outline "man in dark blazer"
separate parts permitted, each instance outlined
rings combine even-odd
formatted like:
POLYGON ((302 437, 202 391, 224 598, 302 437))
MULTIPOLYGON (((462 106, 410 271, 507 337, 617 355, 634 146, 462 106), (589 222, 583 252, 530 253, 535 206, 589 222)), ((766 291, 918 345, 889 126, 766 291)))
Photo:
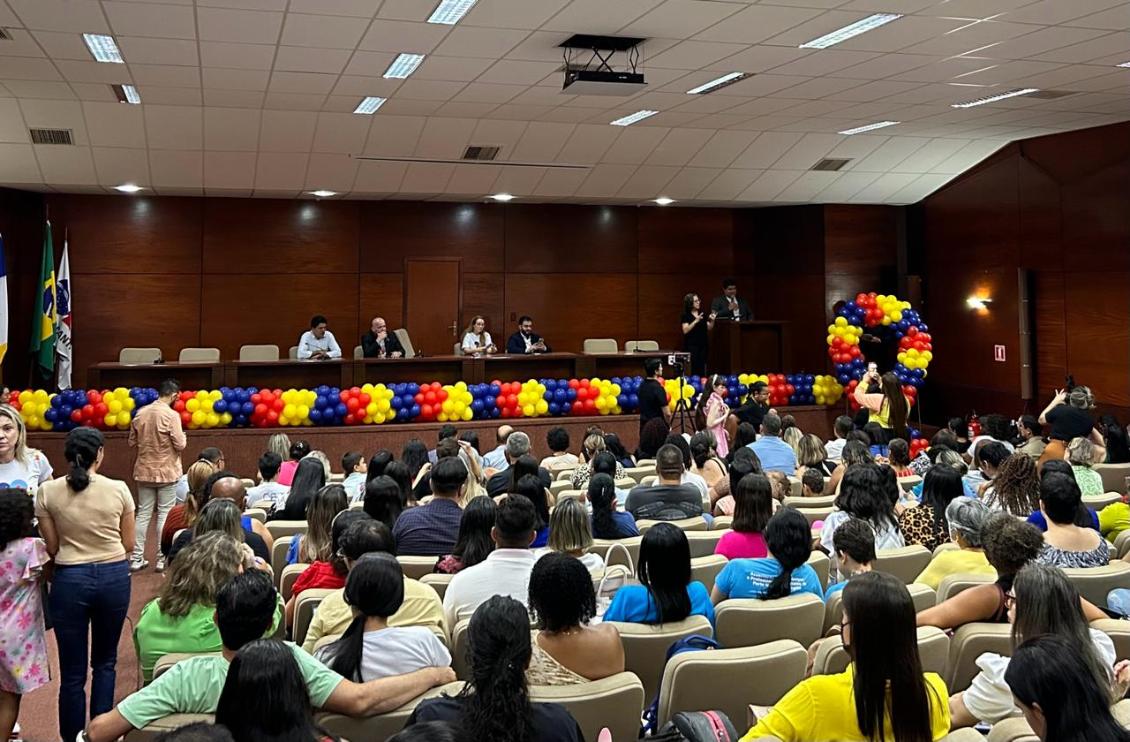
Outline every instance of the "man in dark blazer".
POLYGON ((533 331, 533 322, 531 317, 524 315, 518 320, 519 331, 511 335, 507 341, 506 352, 510 354, 527 354, 551 352, 549 347, 541 336, 533 331))
POLYGON ((737 321, 742 321, 751 319, 751 313, 747 302, 737 296, 736 279, 728 277, 722 281, 723 295, 715 298, 711 305, 711 313, 715 314, 717 319, 737 321))
POLYGON ((395 333, 389 332, 385 320, 379 316, 371 321, 371 329, 362 336, 361 341, 364 358, 401 358, 405 355, 403 347, 395 333))

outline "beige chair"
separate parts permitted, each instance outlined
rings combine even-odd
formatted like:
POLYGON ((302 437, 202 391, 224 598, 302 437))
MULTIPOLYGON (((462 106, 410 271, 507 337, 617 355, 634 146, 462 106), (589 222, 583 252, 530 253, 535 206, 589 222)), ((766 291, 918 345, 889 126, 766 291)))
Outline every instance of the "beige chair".
POLYGON ((572 479, 575 469, 563 469, 556 472, 556 480, 560 481, 562 480, 566 481, 570 481, 572 479))
POLYGON ((302 591, 296 598, 292 634, 294 643, 301 646, 303 642, 316 608, 326 596, 335 591, 330 589, 313 588, 302 591))
POLYGON ((178 359, 180 363, 218 363, 221 359, 220 349, 216 348, 194 347, 196 348, 185 348, 181 349, 178 359))
POLYGON ((970 726, 962 729, 951 732, 941 739, 940 742, 985 742, 985 737, 978 731, 970 726))
POLYGON ((1130 622, 1117 619, 1102 619, 1091 622, 1091 628, 1099 630, 1108 635, 1114 644, 1116 652, 1116 660, 1130 659, 1130 622))
POLYGON ((310 565, 306 563, 287 564, 283 569, 279 579, 279 591, 284 601, 288 601, 292 595, 294 585, 298 578, 310 565))
POLYGON ((636 467, 649 466, 656 467, 656 459, 651 458, 651 459, 646 458, 644 459, 636 459, 636 467))
POLYGON ((439 558, 435 556, 414 556, 398 555, 397 559, 400 563, 406 577, 419 580, 426 575, 432 574, 439 558))
POLYGON ((288 358, 291 360, 298 360, 298 345, 289 347, 288 354, 288 358))
POLYGON ((816 522, 825 522, 834 510, 832 506, 817 508, 808 508, 794 507, 792 508, 805 517, 811 528, 816 522))
POLYGON ((653 476, 657 474, 654 466, 648 466, 644 467, 638 466, 630 468, 624 470, 625 477, 632 479, 634 483, 639 483, 646 477, 653 476))
POLYGON ((586 354, 598 354, 617 353, 619 349, 617 341, 611 338, 588 338, 583 341, 583 352, 586 354))
POLYGON ((459 680, 471 680, 470 669, 468 654, 468 633, 470 618, 458 621, 453 627, 449 627, 451 632, 450 652, 452 657, 452 668, 459 680))
POLYGON ((445 594, 447 588, 454 576, 453 574, 439 573, 425 574, 420 578, 420 582, 433 588, 442 600, 445 594))
POLYGON ((161 349, 156 347, 125 347, 120 350, 118 362, 122 364, 152 364, 162 357, 161 349))
POLYGON ((315 720, 326 732, 343 740, 384 740, 400 732, 416 707, 423 700, 440 696, 445 687, 453 687, 456 694, 463 684, 459 683, 431 689, 398 708, 383 714, 367 717, 354 717, 333 713, 323 713, 315 715, 315 720))
POLYGON ((701 517, 695 517, 677 520, 664 521, 645 519, 637 521, 637 527, 642 536, 652 527, 660 523, 666 522, 679 528, 684 531, 707 531, 707 524, 705 519, 701 517))
POLYGON ((699 581, 705 586, 708 593, 712 591, 716 578, 729 561, 724 556, 711 553, 710 555, 691 559, 691 581, 699 581))
POLYGON ((1124 558, 1130 551, 1130 528, 1118 534, 1114 541, 1114 546, 1115 558, 1120 559, 1124 558))
POLYGON ((673 657, 665 669, 661 685, 657 721, 661 727, 676 713, 682 711, 721 710, 741 729, 748 705, 771 706, 778 702, 789 690, 803 679, 807 660, 805 648, 792 640, 780 640, 758 646, 685 653, 673 657))
POLYGON ((629 491, 637 486, 637 482, 633 479, 625 477, 626 478, 614 480, 614 486, 618 489, 627 490, 629 491))
POLYGON ((152 722, 142 729, 133 729, 125 735, 124 739, 128 742, 154 742, 163 735, 178 728, 199 722, 212 723, 215 715, 209 714, 172 714, 152 722))
POLYGON ((551 494, 556 495, 564 491, 572 489, 572 485, 568 478, 560 479, 551 483, 550 490, 551 494))
POLYGON ((977 622, 966 624, 957 629, 952 636, 944 678, 948 689, 951 694, 966 690, 979 671, 975 661, 982 653, 991 652, 1006 656, 1011 656, 1011 626, 1007 624, 994 624, 977 622))
POLYGON ((659 343, 654 340, 630 340, 625 342, 625 351, 630 353, 637 352, 655 352, 659 350, 659 343))
POLYGON ((933 550, 932 556, 936 557, 943 552, 948 551, 955 551, 959 549, 958 545, 950 540, 946 542, 942 543, 933 550))
POLYGON ((828 556, 817 549, 813 549, 806 563, 814 569, 819 579, 821 587, 826 589, 829 581, 830 567, 830 560, 828 556))
POLYGON ((690 554, 692 558, 703 557, 715 554, 715 549, 722 536, 729 531, 711 530, 706 531, 686 531, 685 534, 688 540, 690 548, 690 554))
POLYGON ((1089 568, 1063 568, 1063 572, 1073 583, 1083 598, 1098 606, 1107 606, 1107 594, 1112 590, 1118 588, 1130 588, 1130 563, 1121 560, 1117 560, 1107 565, 1089 568))
POLYGON ((803 488, 801 480, 795 476, 788 476, 787 478, 790 485, 790 492, 789 496, 794 497, 801 497, 803 493, 803 488))
POLYGON ((639 485, 643 487, 652 486, 658 483, 658 475, 650 475, 646 476, 640 480, 639 485))
POLYGON ((1126 477, 1130 476, 1130 463, 1123 463, 1119 464, 1094 464, 1092 468, 1101 475, 1104 491, 1110 493, 1122 493, 1126 491, 1126 477))
POLYGON ((594 539, 593 545, 589 548, 590 552, 600 554, 608 566, 619 565, 628 566, 623 553, 620 549, 613 550, 609 556, 610 550, 613 544, 620 544, 624 546, 631 558, 633 568, 638 563, 640 547, 642 536, 638 536, 617 540, 594 539))
MULTIPOLYGON (((911 595, 916 613, 934 606, 936 602, 936 595, 934 590, 928 586, 913 583, 906 586, 911 595)), ((843 596, 842 590, 831 595, 826 602, 826 612, 824 629, 825 633, 841 623, 843 612, 842 600, 843 596)))
POLYGON ((898 483, 904 492, 911 492, 915 487, 923 482, 923 477, 916 475, 912 475, 898 478, 898 483))
POLYGON ((240 361, 275 361, 279 360, 279 349, 278 345, 270 344, 250 345, 241 345, 238 357, 240 361))
POLYGON ((397 328, 394 332, 404 350, 404 358, 411 358, 415 357, 416 353, 407 330, 404 328, 397 328))
POLYGON ((932 552, 921 545, 912 545, 894 549, 880 550, 876 552, 876 557, 872 566, 873 570, 891 574, 899 579, 905 584, 911 584, 932 560, 932 552))
POLYGON ((565 707, 577 722, 586 740, 596 740, 602 728, 609 728, 613 740, 634 740, 638 736, 641 717, 646 700, 641 682, 633 673, 623 672, 600 680, 571 685, 555 686, 530 686, 530 700, 534 702, 557 703, 565 707))
POLYGON ((556 500, 558 503, 569 499, 581 501, 587 496, 587 492, 582 490, 564 489, 558 491, 555 495, 556 500))
POLYGON ((1097 512, 1111 504, 1121 501, 1122 497, 1118 492, 1107 492, 1100 495, 1086 495, 1082 497, 1083 504, 1097 512))
POLYGON ((189 653, 168 653, 163 655, 158 658, 154 665, 153 672, 153 678, 156 679, 173 667, 176 663, 189 658, 203 656, 222 656, 222 652, 207 652, 189 653))
POLYGON ((733 519, 733 515, 724 515, 715 517, 713 522, 711 525, 711 530, 723 530, 732 528, 733 519))
POLYGON ((837 496, 835 495, 822 496, 812 497, 798 497, 788 496, 783 499, 782 504, 788 507, 812 509, 813 508, 832 507, 837 496))
POLYGON ((244 511, 244 515, 245 515, 254 520, 264 523, 266 522, 266 509, 252 507, 244 511))
POLYGON ((354 347, 352 356, 354 360, 360 360, 364 358, 364 351, 362 345, 358 345, 354 347))
POLYGON ((286 556, 294 536, 288 535, 275 537, 271 552, 271 566, 273 571, 275 587, 278 588, 280 584, 282 573, 287 565, 286 556))
POLYGON ((995 723, 986 738, 987 742, 1040 742, 1040 738, 1032 729, 1024 717, 1013 717, 995 723))
MULTIPOLYGON (((943 674, 948 658, 950 639, 946 633, 936 627, 925 626, 917 628, 917 641, 919 654, 924 672, 943 674)), ((845 670, 850 662, 850 658, 842 643, 842 637, 836 636, 824 639, 818 647, 813 664, 812 675, 838 674, 845 670)))
POLYGON ((967 589, 980 585, 992 584, 996 579, 990 575, 964 573, 948 575, 941 580, 937 591, 936 604, 940 604, 967 589))
POLYGON ((733 599, 725 600, 716 607, 716 632, 719 643, 728 648, 757 645, 781 639, 793 639, 806 647, 820 637, 825 617, 825 608, 823 600, 811 594, 806 593, 773 600, 733 599))
POLYGON ((626 670, 635 674, 643 685, 645 699, 654 698, 667 661, 667 651, 675 641, 694 635, 713 636, 713 628, 705 616, 691 616, 681 621, 654 625, 634 623, 608 622, 619 630, 624 650, 626 670))
POLYGON ((266 523, 266 528, 276 542, 280 537, 301 534, 305 534, 307 529, 307 520, 274 520, 266 523))

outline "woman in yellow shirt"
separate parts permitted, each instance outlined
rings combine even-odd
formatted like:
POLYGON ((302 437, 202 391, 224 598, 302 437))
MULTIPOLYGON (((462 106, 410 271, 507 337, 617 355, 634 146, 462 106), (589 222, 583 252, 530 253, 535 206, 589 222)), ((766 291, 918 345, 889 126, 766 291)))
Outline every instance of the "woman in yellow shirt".
POLYGON ((853 661, 846 671, 837 675, 812 676, 796 686, 741 739, 747 742, 763 737, 775 737, 781 740, 897 740, 901 742, 932 742, 948 735, 950 724, 947 687, 937 673, 923 673, 917 647, 914 606, 906 587, 894 576, 876 571, 855 576, 843 590, 842 642, 853 661))
POLYGON ((984 553, 982 533, 984 524, 993 513, 982 501, 966 497, 957 497, 946 508, 946 519, 949 525, 950 539, 959 548, 938 552, 914 581, 919 584, 923 584, 937 590, 945 577, 952 574, 982 574, 997 578, 996 570, 988 561, 984 553))

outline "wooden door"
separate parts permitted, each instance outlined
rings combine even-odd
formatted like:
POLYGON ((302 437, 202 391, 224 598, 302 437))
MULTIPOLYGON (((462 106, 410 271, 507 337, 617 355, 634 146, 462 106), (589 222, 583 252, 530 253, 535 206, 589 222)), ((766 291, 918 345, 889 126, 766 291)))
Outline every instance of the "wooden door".
POLYGON ((452 355, 455 342, 459 342, 459 322, 461 303, 461 259, 423 258, 405 260, 405 324, 416 353, 431 356, 452 355))

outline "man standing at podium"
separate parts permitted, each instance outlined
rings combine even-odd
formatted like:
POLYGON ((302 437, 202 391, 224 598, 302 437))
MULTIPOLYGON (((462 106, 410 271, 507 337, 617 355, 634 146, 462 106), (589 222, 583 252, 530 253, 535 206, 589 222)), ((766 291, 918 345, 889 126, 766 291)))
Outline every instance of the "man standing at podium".
POLYGON ((737 289, 736 280, 730 276, 722 280, 723 295, 715 298, 711 305, 711 313, 721 320, 743 321, 751 319, 751 313, 747 302, 737 296, 737 289))

